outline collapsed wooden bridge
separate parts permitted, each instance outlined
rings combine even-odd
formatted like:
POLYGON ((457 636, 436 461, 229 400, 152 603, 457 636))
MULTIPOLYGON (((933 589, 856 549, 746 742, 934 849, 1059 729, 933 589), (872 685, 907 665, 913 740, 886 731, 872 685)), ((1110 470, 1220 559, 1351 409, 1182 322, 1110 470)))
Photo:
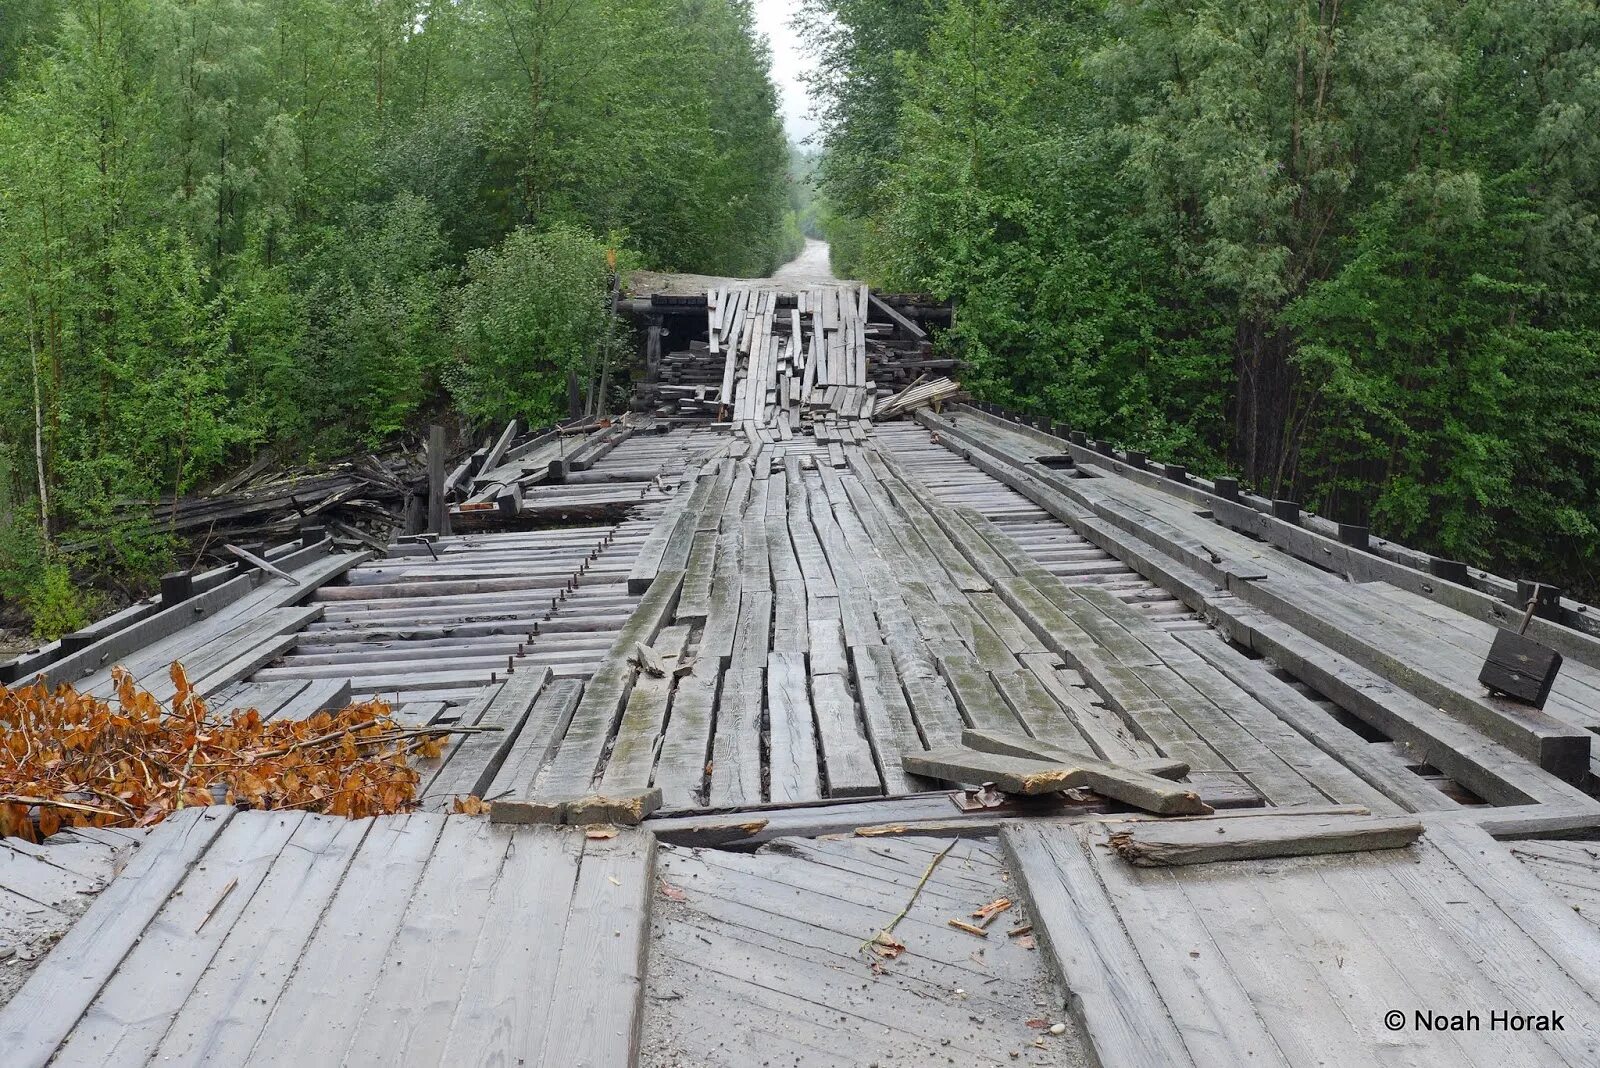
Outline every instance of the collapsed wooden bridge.
POLYGON ((356 822, 299 813, 192 809, 149 831, 64 834, 39 847, 11 846, 0 872, 5 931, 55 924, 66 932, 0 1013, 6 1063, 165 1063, 886 1064, 1593 1063, 1600 1055, 1600 815, 1592 740, 1600 721, 1600 644, 1570 602, 1538 605, 1526 633, 1566 658, 1542 709, 1487 691, 1474 680, 1497 632, 1522 620, 1513 585, 1463 572, 1141 456, 968 403, 877 422, 871 413, 913 380, 891 364, 925 356, 914 345, 830 346, 830 307, 841 337, 908 342, 907 327, 845 288, 794 302, 783 346, 782 297, 710 295, 691 310, 723 379, 694 402, 647 386, 649 409, 562 445, 555 467, 534 449, 492 467, 485 500, 512 488, 526 515, 589 484, 630 499, 602 520, 404 540, 378 553, 337 551, 313 535, 174 589, 126 628, 95 631, 35 668, 51 680, 103 691, 117 662, 159 688, 164 665, 179 658, 209 697, 284 718, 381 695, 408 721, 484 725, 426 768, 419 812, 356 822), (1479 1014, 1481 1030, 1430 1030, 1421 1013, 1479 1014), (1563 1027, 1490 1028, 1497 1011, 1563 1027), (451 812, 468 795, 488 801, 490 818, 451 812), (106 886, 76 923, 70 899, 106 886), (736 318, 757 343, 726 345, 736 318))

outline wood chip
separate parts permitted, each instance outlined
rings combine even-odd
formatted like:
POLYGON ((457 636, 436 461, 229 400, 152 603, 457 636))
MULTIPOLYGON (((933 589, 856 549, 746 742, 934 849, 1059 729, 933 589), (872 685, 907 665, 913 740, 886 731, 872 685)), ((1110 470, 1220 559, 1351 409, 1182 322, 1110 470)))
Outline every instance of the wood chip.
POLYGON ((952 918, 947 920, 947 924, 950 926, 981 938, 987 938, 987 931, 978 926, 959 919, 952 918))
POLYGON ((970 916, 979 921, 981 927, 987 928, 997 916, 1012 908, 1013 904, 1012 900, 1006 897, 1001 897, 973 911, 970 916))

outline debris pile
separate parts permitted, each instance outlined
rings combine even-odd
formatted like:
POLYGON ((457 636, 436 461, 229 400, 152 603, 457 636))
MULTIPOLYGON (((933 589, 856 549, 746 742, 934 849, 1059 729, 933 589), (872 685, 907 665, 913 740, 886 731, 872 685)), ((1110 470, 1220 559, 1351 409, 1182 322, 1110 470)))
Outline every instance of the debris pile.
POLYGON ((935 355, 925 329, 901 311, 899 298, 884 298, 856 285, 816 286, 785 294, 759 284, 736 284, 717 288, 700 297, 656 296, 647 335, 645 376, 635 389, 635 407, 664 419, 691 422, 730 420, 748 436, 781 441, 814 423, 845 424, 847 441, 849 423, 872 418, 875 404, 936 372, 954 372, 959 361, 935 355))
POLYGON ((226 545, 273 545, 294 539, 301 526, 320 526, 338 540, 368 546, 385 543, 391 531, 403 523, 409 498, 426 494, 426 463, 422 450, 396 446, 381 453, 367 453, 320 465, 277 464, 269 453, 221 483, 201 493, 149 502, 126 502, 118 511, 123 523, 147 523, 151 529, 170 533, 193 547, 196 561, 226 562, 231 558, 226 545))

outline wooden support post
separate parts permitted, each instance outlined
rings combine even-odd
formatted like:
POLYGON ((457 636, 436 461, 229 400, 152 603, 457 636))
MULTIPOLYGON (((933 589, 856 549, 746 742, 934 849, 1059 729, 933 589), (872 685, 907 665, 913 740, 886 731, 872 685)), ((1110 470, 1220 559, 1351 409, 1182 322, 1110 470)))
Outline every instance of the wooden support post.
POLYGON ((1530 599, 1534 601, 1533 614, 1540 618, 1560 622, 1562 588, 1529 580, 1518 580, 1514 604, 1519 610, 1525 610, 1530 599))
POLYGON ((1479 682, 1492 692, 1507 695, 1537 708, 1543 708, 1563 661, 1561 654, 1513 631, 1501 630, 1497 634, 1479 676, 1479 682))
POLYGON ((1437 557, 1429 557, 1429 572, 1438 578, 1464 585, 1468 584, 1469 578, 1467 565, 1463 562, 1437 557))
POLYGON ((406 496, 403 508, 402 530, 405 535, 412 536, 424 533, 426 524, 426 508, 424 500, 421 494, 411 493, 406 496))
POLYGON ((1130 449, 1125 452, 1126 463, 1137 469, 1145 469, 1147 458, 1144 452, 1130 449))
POLYGON ((1213 494, 1226 500, 1237 500, 1239 496, 1239 485, 1237 479, 1229 477, 1217 477, 1213 483, 1213 494))
POLYGON ((193 572, 185 570, 170 573, 162 576, 160 580, 160 595, 162 605, 168 607, 185 601, 193 596, 193 572))
POLYGON ((302 546, 307 546, 319 543, 327 538, 327 528, 321 525, 309 524, 302 524, 299 528, 299 538, 302 546))
POLYGON ((1300 506, 1297 502, 1281 499, 1273 499, 1271 507, 1273 516, 1282 521, 1298 525, 1300 517, 1300 506))
POLYGON ((1366 551, 1369 546, 1369 530, 1367 526, 1341 523, 1338 526, 1338 538, 1341 543, 1366 551))
POLYGON ((98 637, 92 633, 75 632, 62 635, 59 639, 59 644, 63 655, 75 653, 93 643, 98 637))
POLYGON ((444 427, 432 424, 429 428, 427 452, 428 482, 427 531, 441 535, 446 533, 447 509, 444 492, 445 470, 445 444, 444 427))
POLYGON ((1185 466, 1177 464, 1168 463, 1164 465, 1164 474, 1168 479, 1182 483, 1187 481, 1187 471, 1185 466))

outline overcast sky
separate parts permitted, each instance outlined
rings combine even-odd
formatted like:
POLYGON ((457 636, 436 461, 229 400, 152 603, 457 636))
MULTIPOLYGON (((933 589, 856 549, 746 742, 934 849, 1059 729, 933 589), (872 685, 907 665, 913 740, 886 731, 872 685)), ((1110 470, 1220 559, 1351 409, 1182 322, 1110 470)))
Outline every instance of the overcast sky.
POLYGON ((786 130, 791 141, 802 142, 815 131, 815 123, 809 116, 812 107, 800 74, 811 66, 789 24, 799 7, 799 0, 753 0, 758 30, 768 38, 772 55, 772 78, 779 92, 786 130))

